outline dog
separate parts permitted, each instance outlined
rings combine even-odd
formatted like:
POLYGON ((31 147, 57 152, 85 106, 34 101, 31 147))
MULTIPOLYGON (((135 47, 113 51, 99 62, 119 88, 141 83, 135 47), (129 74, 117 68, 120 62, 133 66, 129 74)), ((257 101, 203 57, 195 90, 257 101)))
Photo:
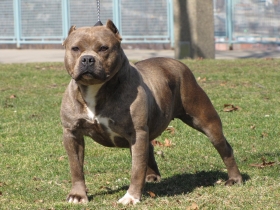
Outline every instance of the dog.
POLYGON ((121 48, 121 37, 116 26, 110 19, 105 25, 79 28, 72 26, 63 44, 65 48, 65 67, 71 77, 71 80, 63 96, 60 114, 63 128, 63 142, 68 156, 72 180, 72 188, 67 197, 69 203, 87 203, 88 199, 83 169, 84 161, 84 136, 88 136, 98 143, 108 147, 130 148, 132 164, 130 185, 126 193, 118 202, 125 205, 130 203, 135 204, 140 202, 145 182, 155 182, 160 181, 161 177, 154 155, 153 146, 150 142, 160 135, 174 118, 178 118, 188 125, 206 135, 210 140, 220 155, 227 169, 229 178, 225 184, 230 185, 237 183, 242 183, 242 177, 235 161, 232 148, 223 135, 221 121, 207 95, 197 83, 192 73, 187 66, 176 60, 169 58, 152 58, 131 64, 121 48))

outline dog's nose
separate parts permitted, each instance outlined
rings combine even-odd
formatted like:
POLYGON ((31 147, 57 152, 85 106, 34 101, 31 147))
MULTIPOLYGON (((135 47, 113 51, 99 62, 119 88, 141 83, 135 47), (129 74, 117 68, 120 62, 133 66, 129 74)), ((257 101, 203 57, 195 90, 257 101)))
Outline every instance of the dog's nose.
POLYGON ((89 66, 94 64, 95 62, 95 58, 93 56, 89 55, 84 55, 83 57, 82 55, 81 62, 84 66, 89 66))

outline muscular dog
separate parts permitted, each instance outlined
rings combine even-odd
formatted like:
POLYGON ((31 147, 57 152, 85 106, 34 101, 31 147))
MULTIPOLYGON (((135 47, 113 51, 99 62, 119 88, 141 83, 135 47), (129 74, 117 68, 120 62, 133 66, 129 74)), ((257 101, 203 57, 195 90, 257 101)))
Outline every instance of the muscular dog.
POLYGON ((121 36, 112 21, 108 20, 105 26, 86 27, 80 28, 71 27, 67 38, 64 43, 65 49, 65 67, 72 78, 64 94, 61 110, 61 117, 63 128, 63 142, 68 155, 72 179, 72 188, 67 198, 70 203, 84 203, 88 201, 83 170, 84 158, 84 136, 88 136, 100 144, 109 147, 129 148, 132 156, 132 167, 130 185, 126 193, 118 202, 123 204, 136 203, 140 201, 145 182, 160 181, 160 174, 154 156, 153 147, 150 142, 162 133, 173 118, 178 118, 188 125, 205 134, 210 140, 220 155, 227 169, 229 178, 226 182, 226 186, 235 183, 241 183, 242 179, 234 158, 232 149, 223 134, 221 121, 212 104, 206 94, 197 83, 193 75, 186 65, 173 59, 167 58, 153 58, 141 61, 134 65, 129 62, 121 47, 121 36))

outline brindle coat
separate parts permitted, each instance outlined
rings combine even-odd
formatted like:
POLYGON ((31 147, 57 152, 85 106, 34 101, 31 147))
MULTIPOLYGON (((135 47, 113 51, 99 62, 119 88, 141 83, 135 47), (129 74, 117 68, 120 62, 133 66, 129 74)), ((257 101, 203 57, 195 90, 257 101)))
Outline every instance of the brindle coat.
POLYGON ((68 37, 64 43, 66 51, 65 56, 65 67, 72 78, 65 92, 62 103, 61 114, 63 129, 63 140, 65 148, 68 154, 72 178, 72 188, 67 198, 69 202, 75 203, 88 201, 83 170, 84 158, 84 136, 88 136, 100 144, 110 147, 120 147, 130 148, 132 159, 131 183, 125 196, 118 201, 123 204, 136 203, 140 201, 145 181, 160 181, 160 174, 154 156, 153 147, 150 142, 162 133, 173 118, 178 118, 188 125, 205 134, 210 140, 220 155, 228 171, 229 180, 225 184, 241 183, 242 179, 234 158, 232 149, 223 134, 221 121, 211 102, 205 93, 197 83, 193 75, 186 65, 173 59, 167 58, 153 58, 138 62, 134 65, 129 62, 121 47, 121 38, 114 24, 109 20, 105 26, 86 27, 77 29, 71 26, 68 37))

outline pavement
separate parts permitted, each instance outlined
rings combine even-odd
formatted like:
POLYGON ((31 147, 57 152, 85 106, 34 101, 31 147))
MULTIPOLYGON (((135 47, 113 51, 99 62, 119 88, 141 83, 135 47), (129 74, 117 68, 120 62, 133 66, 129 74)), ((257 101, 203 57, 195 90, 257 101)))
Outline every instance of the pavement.
MULTIPOLYGON (((50 62, 63 62, 64 58, 64 50, 56 49, 35 49, 37 50, 29 49, 0 49, 0 63, 15 63, 50 62)), ((267 50, 263 51, 249 50, 246 51, 242 50, 234 50, 230 51, 215 51, 215 59, 234 59, 257 58, 280 58, 280 50, 267 50)), ((125 53, 130 60, 141 60, 146 59, 152 57, 167 57, 174 58, 174 50, 154 50, 132 49, 124 49, 125 53)))

